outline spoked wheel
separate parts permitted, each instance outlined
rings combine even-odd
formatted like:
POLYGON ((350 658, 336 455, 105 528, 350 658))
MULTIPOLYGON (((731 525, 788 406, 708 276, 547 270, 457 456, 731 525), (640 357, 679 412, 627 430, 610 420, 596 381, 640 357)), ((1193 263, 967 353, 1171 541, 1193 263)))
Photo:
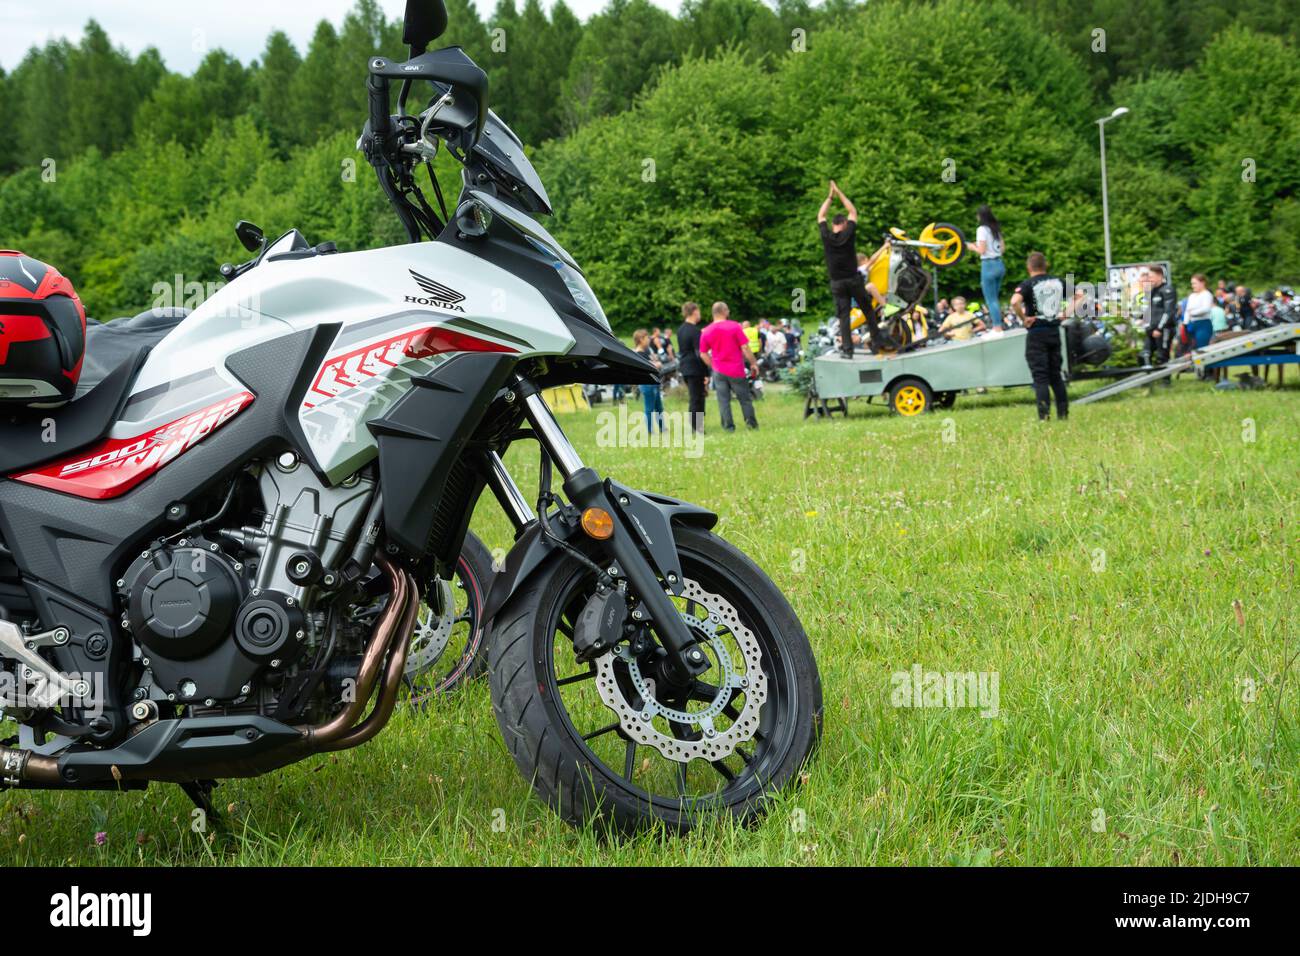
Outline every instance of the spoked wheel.
POLYGON ((926 229, 921 236, 922 241, 939 244, 940 248, 922 248, 921 255, 931 263, 942 268, 951 267, 961 260, 966 250, 966 244, 964 234, 957 226, 939 221, 926 229))
POLYGON ((483 673, 486 666, 486 623, 483 618, 483 610, 492 573, 492 559, 486 548, 476 536, 468 534, 457 563, 455 575, 452 581, 437 580, 428 590, 437 587, 439 594, 426 593, 411 640, 405 675, 409 690, 409 703, 419 705, 438 695, 449 693, 483 673))
POLYGON ((919 379, 907 378, 895 382, 891 387, 889 393, 890 412, 907 417, 913 417, 930 410, 934 403, 934 396, 928 385, 919 379))
POLYGON ((819 737, 822 709, 820 682, 806 635, 781 591, 743 553, 709 531, 676 528, 686 592, 673 601, 711 663, 708 672, 685 685, 674 682, 664 664, 665 653, 651 627, 637 628, 616 648, 589 664, 576 662, 572 646, 573 625, 596 587, 594 573, 572 558, 557 562, 531 579, 498 616, 491 653, 491 690, 498 722, 518 766, 540 795, 567 820, 578 825, 596 817, 624 833, 661 823, 673 832, 685 832, 709 812, 727 812, 746 822, 760 815, 764 799, 796 777, 819 737))

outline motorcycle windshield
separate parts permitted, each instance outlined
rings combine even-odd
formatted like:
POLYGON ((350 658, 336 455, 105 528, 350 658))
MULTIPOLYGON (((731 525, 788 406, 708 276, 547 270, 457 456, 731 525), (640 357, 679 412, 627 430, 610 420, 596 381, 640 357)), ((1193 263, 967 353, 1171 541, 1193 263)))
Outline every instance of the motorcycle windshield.
POLYGON ((475 153, 517 184, 530 211, 549 215, 552 211, 548 194, 538 174, 526 156, 522 143, 510 128, 493 112, 489 110, 487 121, 475 149, 475 153))

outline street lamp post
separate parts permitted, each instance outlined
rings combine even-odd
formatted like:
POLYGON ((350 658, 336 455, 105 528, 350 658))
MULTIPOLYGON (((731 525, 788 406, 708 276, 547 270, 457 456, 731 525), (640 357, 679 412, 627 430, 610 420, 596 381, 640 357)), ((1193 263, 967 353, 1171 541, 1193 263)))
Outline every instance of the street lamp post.
POLYGON ((1103 209, 1104 250, 1105 254, 1106 282, 1110 283, 1110 269, 1112 264, 1109 219, 1105 137, 1105 123, 1129 113, 1128 107, 1118 107, 1109 115, 1097 120, 1099 129, 1103 209))

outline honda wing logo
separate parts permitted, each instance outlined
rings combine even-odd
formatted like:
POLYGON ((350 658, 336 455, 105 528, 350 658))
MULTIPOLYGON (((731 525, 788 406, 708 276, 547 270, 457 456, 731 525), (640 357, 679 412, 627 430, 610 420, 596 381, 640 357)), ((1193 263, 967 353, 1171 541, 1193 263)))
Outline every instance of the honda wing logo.
POLYGON ((431 306, 450 311, 465 312, 464 308, 460 304, 466 299, 463 294, 451 288, 425 276, 413 270, 409 270, 412 277, 426 295, 424 297, 410 296, 405 297, 407 302, 426 306, 431 306))

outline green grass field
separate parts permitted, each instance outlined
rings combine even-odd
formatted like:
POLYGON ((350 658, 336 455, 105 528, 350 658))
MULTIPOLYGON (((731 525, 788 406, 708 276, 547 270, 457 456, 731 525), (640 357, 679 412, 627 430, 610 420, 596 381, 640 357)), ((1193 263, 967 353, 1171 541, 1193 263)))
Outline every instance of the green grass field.
MULTIPOLYGON (((1300 863, 1300 633, 1296 628, 1297 503, 1300 499, 1300 390, 1216 393, 1191 381, 1077 409, 1068 423, 1039 425, 1025 390, 959 400, 956 409, 904 421, 857 403, 849 420, 803 423, 797 396, 771 394, 759 407, 761 431, 726 435, 714 426, 698 459, 678 449, 599 448, 594 412, 562 417, 586 460, 629 484, 703 503, 723 515, 719 531, 751 554, 786 590, 817 650, 827 704, 823 743, 802 787, 774 802, 765 823, 747 830, 719 820, 680 840, 654 835, 618 842, 568 828, 533 798, 500 740, 484 681, 423 714, 400 710, 387 731, 368 746, 218 789, 217 803, 233 806, 229 836, 191 833, 189 803, 175 786, 124 795, 12 792, 0 795, 0 863, 10 864, 796 864, 1225 864, 1300 863), (998 716, 967 708, 893 706, 891 677, 918 664, 925 671, 997 675, 998 716)), ((474 526, 492 548, 511 540, 493 501, 485 501, 474 526)), ((523 447, 510 463, 521 483, 535 479, 532 451, 523 447)))

